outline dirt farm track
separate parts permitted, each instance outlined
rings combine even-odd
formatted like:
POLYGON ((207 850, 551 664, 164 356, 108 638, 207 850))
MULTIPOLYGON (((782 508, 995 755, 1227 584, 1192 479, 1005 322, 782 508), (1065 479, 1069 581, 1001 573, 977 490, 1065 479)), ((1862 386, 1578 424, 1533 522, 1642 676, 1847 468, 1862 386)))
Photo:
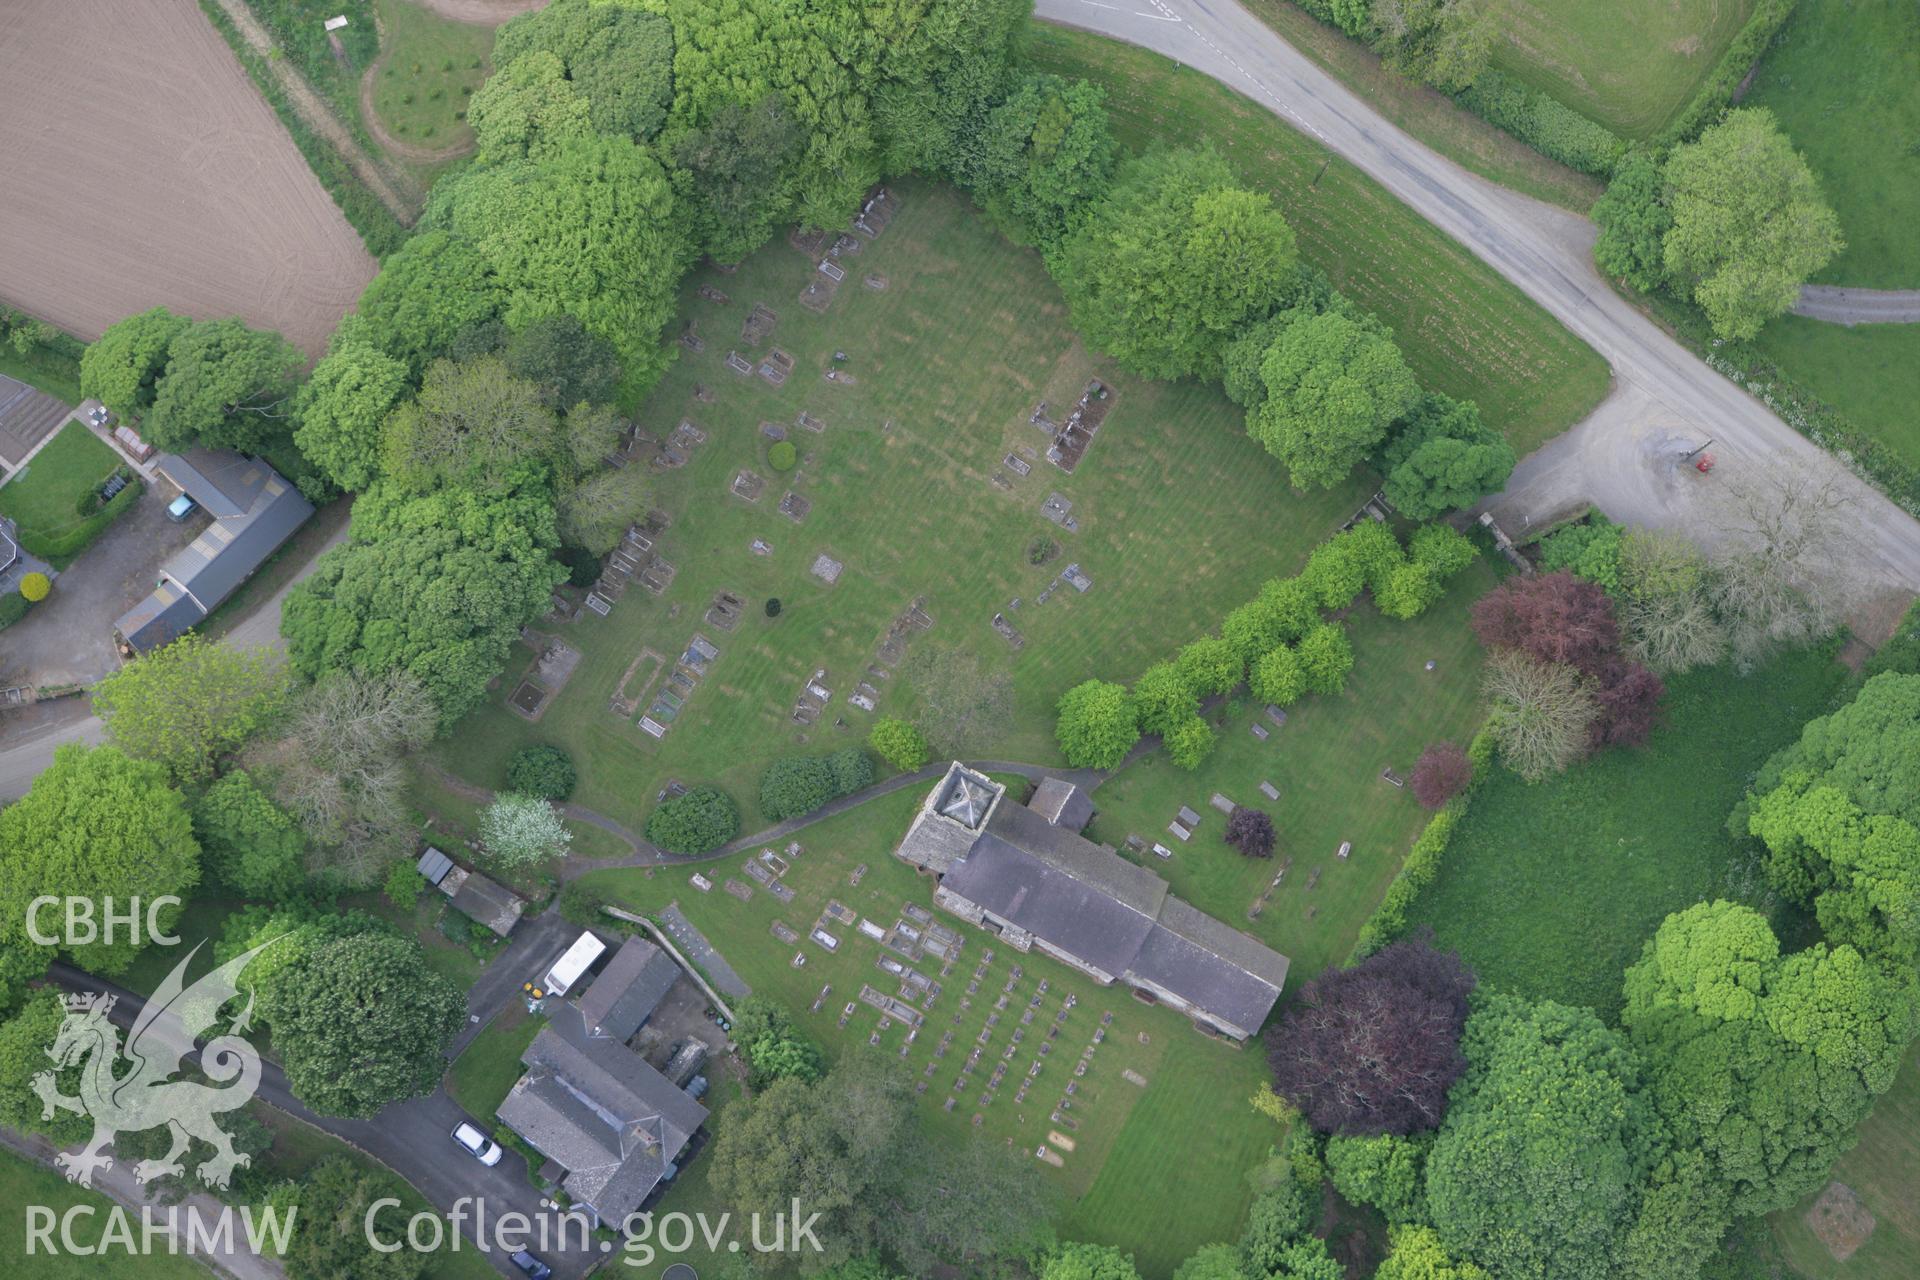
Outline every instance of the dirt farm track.
POLYGON ((160 304, 201 319, 236 315, 257 326, 276 329, 313 355, 377 267, 217 32, 192 0, 7 0, 0 7, 0 299, 89 339, 125 315, 160 304))

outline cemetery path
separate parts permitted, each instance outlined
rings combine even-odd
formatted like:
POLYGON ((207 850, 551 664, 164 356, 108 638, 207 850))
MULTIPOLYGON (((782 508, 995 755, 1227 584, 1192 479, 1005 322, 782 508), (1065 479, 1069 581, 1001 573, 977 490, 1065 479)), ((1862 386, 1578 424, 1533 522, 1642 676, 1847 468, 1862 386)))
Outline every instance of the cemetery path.
MULTIPOLYGON (((944 773, 946 765, 940 764, 892 776, 859 791, 835 798, 816 810, 731 841, 702 855, 677 855, 659 848, 620 822, 571 801, 559 806, 564 816, 608 832, 627 842, 632 852, 623 856, 591 859, 571 858, 558 870, 562 881, 570 881, 594 871, 623 868, 704 863, 735 855, 758 846, 778 843, 806 828, 907 788, 928 785, 944 773)), ((1000 760, 974 760, 968 766, 985 773, 1014 774, 1034 783, 1051 776, 1064 779, 1092 793, 1115 771, 1063 768, 1000 760)), ((440 784, 473 803, 490 803, 495 793, 450 772, 435 761, 425 766, 440 784)), ((1158 740, 1143 738, 1122 764, 1121 769, 1158 740)))
POLYGON ((1851 566, 1878 590, 1920 590, 1920 523, 1753 397, 1681 346, 1603 280, 1591 261, 1597 230, 1589 220, 1489 183, 1413 140, 1232 0, 1036 0, 1038 17, 1145 47, 1202 72, 1271 111, 1351 163, 1492 267, 1605 357, 1615 374, 1612 392, 1590 417, 1524 459, 1506 490, 1485 505, 1516 530, 1582 502, 1594 502, 1619 522, 1677 529, 1710 544, 1716 535, 1709 504, 1726 479, 1772 455, 1786 455, 1796 469, 1833 478, 1850 498, 1851 566), (1677 474, 1676 459, 1712 436, 1719 466, 1708 484, 1677 474))

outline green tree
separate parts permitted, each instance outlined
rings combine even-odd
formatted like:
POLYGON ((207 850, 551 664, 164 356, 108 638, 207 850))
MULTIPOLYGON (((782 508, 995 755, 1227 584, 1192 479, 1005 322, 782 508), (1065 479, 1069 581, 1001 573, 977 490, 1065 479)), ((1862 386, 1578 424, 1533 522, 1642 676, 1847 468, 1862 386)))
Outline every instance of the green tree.
POLYGON ((1297 650, 1285 645, 1277 645, 1259 658, 1249 670, 1249 687, 1253 696, 1268 704, 1285 707, 1298 700, 1308 690, 1308 676, 1297 650))
POLYGON ((1215 730, 1205 719, 1194 713, 1178 723, 1165 733, 1163 740, 1170 761, 1180 768, 1191 771, 1198 768, 1212 751, 1216 741, 1215 730))
POLYGON ((366 488, 378 475, 381 428, 389 411, 408 389, 409 368, 365 340, 344 340, 336 343, 296 395, 294 410, 299 422, 293 437, 303 456, 338 486, 354 493, 366 488))
POLYGON ((1064 1243, 1051 1252, 1040 1272, 1040 1280, 1140 1280, 1131 1256, 1114 1247, 1082 1243, 1064 1243))
POLYGON ((1254 1276, 1269 1276, 1283 1265, 1292 1246, 1308 1236, 1319 1214, 1321 1196, 1318 1187, 1310 1185, 1290 1170, 1276 1184, 1261 1191, 1254 1199, 1239 1247, 1247 1274, 1254 1276))
POLYGON ((844 792, 829 756, 787 756, 776 760, 762 776, 759 801, 763 816, 773 823, 812 812, 844 792))
POLYGON ((1372 0, 1372 22, 1375 32, 1375 47, 1386 61, 1403 74, 1450 94, 1471 86, 1487 66, 1498 32, 1499 10, 1484 0, 1372 0))
POLYGON ((492 57, 494 67, 509 67, 524 55, 537 52, 554 55, 574 93, 586 104, 593 131, 648 138, 663 125, 672 94, 673 32, 667 17, 632 4, 598 3, 594 0, 557 0, 543 9, 521 15, 497 30, 492 57))
POLYGON ((80 362, 80 388, 82 396, 97 399, 122 417, 139 419, 152 407, 158 382, 165 371, 170 344, 193 322, 187 317, 177 315, 162 306, 114 322, 83 353, 80 362))
POLYGON ((553 53, 535 49, 502 64, 471 97, 466 114, 482 159, 522 158, 539 147, 586 137, 592 133, 589 105, 567 78, 564 63, 553 53))
POLYGON ((1383 489, 1389 502, 1401 513, 1414 520, 1428 520, 1452 510, 1470 507, 1485 495, 1503 489, 1517 461, 1505 438, 1482 422, 1477 404, 1471 401, 1457 401, 1437 392, 1423 394, 1396 426, 1382 450, 1379 465, 1385 477, 1383 489))
POLYGON ((1089 81, 1030 73, 992 113, 985 130, 977 174, 962 171, 961 178, 974 188, 990 218, 1016 242, 1037 247, 1046 255, 1055 254, 1109 190, 1119 149, 1105 109, 1105 90, 1089 81))
POLYGON ((1135 705, 1123 685, 1090 679, 1069 690, 1057 703, 1056 739, 1069 765, 1109 770, 1118 766, 1140 737, 1135 705))
POLYGON ((563 447, 558 418, 544 403, 538 385, 509 373, 504 358, 488 355, 462 363, 441 359, 430 366, 417 397, 399 406, 387 419, 383 435, 384 473, 421 492, 442 485, 495 493, 521 482, 531 468, 553 463, 563 447))
POLYGON ((1640 1060, 1621 1035, 1605 1027, 1591 1011, 1497 994, 1486 998, 1468 1021, 1461 1045, 1468 1064, 1428 1159, 1426 1187, 1432 1222, 1446 1248, 1502 1277, 1602 1279, 1611 1275, 1610 1258, 1633 1216, 1638 1189, 1659 1152, 1662 1133, 1643 1092, 1640 1060))
POLYGON ((123 666, 100 682, 94 690, 93 709, 106 724, 112 741, 129 755, 161 764, 176 781, 197 782, 210 776, 218 759, 234 750, 269 723, 285 705, 289 689, 288 671, 268 648, 238 649, 190 633, 123 666))
POLYGON ((794 201, 794 170, 805 141, 804 132, 779 97, 770 94, 750 106, 732 101, 719 108, 704 126, 676 135, 672 153, 683 195, 692 209, 696 243, 719 262, 736 262, 767 241, 794 201))
MULTIPOLYGON (((623 373, 616 353, 610 343, 588 332, 576 317, 563 314, 538 319, 507 338, 503 354, 509 372, 536 385, 544 402, 553 409, 571 411, 583 403, 599 405, 613 400, 623 373)), ((615 424, 609 440, 583 457, 575 450, 575 463, 583 470, 599 464, 617 442, 621 427, 619 415, 610 408, 600 415, 568 413, 569 429, 580 431, 597 442, 606 421, 615 424)))
POLYGON ((1335 1134, 1327 1139, 1325 1159, 1332 1186, 1348 1201, 1377 1208, 1391 1224, 1422 1223, 1427 1216, 1422 1186, 1425 1162, 1432 1140, 1429 1134, 1406 1137, 1390 1134, 1355 1136, 1335 1134))
POLYGON ((203 866, 215 882, 249 899, 280 900, 296 892, 304 881, 305 840, 297 826, 244 769, 236 769, 216 781, 192 806, 192 824, 201 848, 203 866))
POLYGON ((1910 966, 1920 946, 1920 676, 1885 673, 1872 677, 1848 705, 1806 724, 1798 741, 1775 755, 1758 774, 1756 792, 1747 805, 1746 830, 1761 839, 1770 854, 1763 866, 1769 883, 1791 901, 1813 908, 1829 940, 1849 943, 1895 969, 1910 966))
POLYGON ((321 1114, 367 1117, 388 1103, 432 1091, 445 1070, 444 1048, 467 1019, 465 995, 455 984, 428 966, 418 942, 388 933, 342 937, 319 946, 286 976, 282 1005, 274 1020, 275 1041, 294 1095, 321 1114))
POLYGON ((1410 562, 1395 567, 1379 590, 1374 593, 1374 603, 1385 616, 1404 620, 1416 617, 1443 595, 1443 589, 1426 564, 1410 562))
POLYGON ((1600 517, 1583 524, 1571 525, 1548 536, 1541 544, 1541 568, 1549 573, 1565 569, 1578 577, 1594 583, 1617 599, 1620 591, 1620 552, 1623 529, 1600 517))
POLYGON ((432 1255, 404 1247, 387 1253, 373 1248, 369 1233, 383 1241, 403 1241, 407 1233, 406 1209, 398 1202, 375 1210, 377 1200, 399 1200, 405 1189, 398 1179, 383 1172, 368 1171, 344 1156, 331 1156, 303 1174, 295 1187, 296 1207, 291 1215, 292 1237, 285 1260, 288 1273, 303 1280, 351 1276, 356 1280, 418 1280, 432 1255))
POLYGON ((1672 279, 1688 288, 1721 337, 1752 339, 1767 321, 1791 307, 1804 283, 1843 247, 1838 219, 1824 199, 1815 176, 1765 108, 1741 108, 1733 111, 1693 142, 1677 147, 1667 162, 1666 177, 1672 223, 1663 240, 1665 266, 1672 279))
POLYGON ((565 750, 556 746, 541 744, 518 749, 508 763, 507 776, 508 790, 556 802, 564 801, 573 793, 578 781, 578 772, 571 758, 565 750))
POLYGON ((1156 152, 1123 162, 1108 196, 1064 248, 1055 267, 1055 277, 1068 302, 1075 328, 1093 345, 1136 374, 1161 379, 1218 375, 1222 351, 1240 327, 1281 305, 1293 284, 1296 254, 1293 233, 1266 195, 1238 187, 1232 171, 1218 153, 1206 148, 1156 152))
POLYGON ((1437 580, 1443 581, 1454 576, 1476 562, 1480 554, 1468 538, 1448 525, 1428 524, 1415 531, 1408 543, 1408 553, 1412 562, 1428 569, 1437 580))
POLYGON ((738 808, 727 794, 710 785, 702 785, 662 802, 649 817, 645 828, 647 839, 667 851, 682 854, 705 853, 724 844, 739 831, 738 808))
POLYGON ((674 200, 665 171, 647 149, 622 137, 592 136, 559 140, 530 157, 474 168, 436 185, 423 224, 450 228, 479 251, 504 291, 503 321, 514 330, 555 314, 570 314, 615 349, 634 393, 651 388, 672 357, 660 339, 677 308, 677 281, 690 256, 686 213, 674 200))
POLYGON ((929 746, 920 731, 908 721, 895 717, 884 717, 875 723, 868 736, 868 746, 892 767, 903 772, 913 772, 926 766, 931 757, 929 746))
POLYGON ((1390 333, 1376 323, 1329 312, 1299 321, 1282 329, 1259 366, 1268 396, 1248 417, 1248 432, 1285 465, 1295 488, 1328 487, 1340 482, 1385 436, 1391 423, 1412 409, 1419 395, 1418 387, 1390 333))
POLYGON ((274 420, 287 416, 284 408, 306 359, 301 352, 279 334, 249 328, 239 319, 195 322, 177 334, 169 344, 166 370, 156 384, 154 398, 141 428, 145 440, 159 448, 178 450, 197 443, 254 452, 281 430, 274 420))
POLYGON ((418 379, 432 360, 449 352, 458 336, 496 319, 505 304, 505 293, 489 262, 474 245, 448 231, 423 227, 385 260, 380 271, 362 293, 355 311, 336 332, 335 346, 356 342, 372 345, 406 364, 413 378, 418 379))
POLYGON ((794 1024, 783 1006, 765 996, 748 996, 736 1004, 733 1038, 744 1050, 749 1069, 749 1084, 756 1091, 766 1088, 776 1080, 791 1078, 810 1083, 819 1079, 825 1072, 825 1059, 818 1046, 804 1036, 794 1024))
POLYGON ((1238 1250, 1230 1245, 1216 1244, 1203 1247, 1184 1261, 1174 1273, 1174 1280, 1246 1280, 1238 1250))
POLYGON ((1245 665, 1233 645, 1222 637, 1204 636, 1182 647, 1175 659, 1175 667, 1192 690, 1201 697, 1229 693, 1243 678, 1245 665))
POLYGON ((53 1070, 62 1094, 77 1096, 82 1067, 79 1061, 60 1068, 48 1056, 64 1022, 66 1010, 58 989, 44 986, 33 993, 17 1011, 0 1023, 0 1125, 20 1133, 40 1134, 65 1147, 82 1141, 92 1129, 90 1118, 59 1109, 46 1117, 44 1101, 31 1083, 41 1071, 53 1070))
POLYGON ((1345 628, 1336 622, 1318 625, 1300 641, 1296 651, 1307 692, 1327 695, 1336 694, 1344 690, 1347 676, 1354 664, 1354 652, 1345 628))
POLYGON ((1595 262, 1606 275, 1620 279, 1641 292, 1653 292, 1665 283, 1664 240, 1673 220, 1664 198, 1665 180, 1661 164, 1653 152, 1640 150, 1627 155, 1613 171, 1609 185, 1590 212, 1601 231, 1594 250, 1595 262))
POLYGON ((571 834, 552 803, 543 798, 508 792, 497 795, 482 813, 479 825, 480 842, 492 859, 506 867, 526 867, 564 855, 571 842, 571 834))
POLYGON ((485 700, 487 684, 500 672, 521 628, 548 610, 551 590, 567 573, 550 556, 558 542, 549 501, 537 485, 510 495, 488 496, 457 489, 416 496, 383 479, 359 498, 354 509, 351 541, 324 554, 312 574, 294 587, 283 608, 281 627, 293 668, 312 679, 337 671, 377 677, 401 669, 412 673, 433 697, 445 728, 485 700))
POLYGON ((1198 715, 1199 698, 1185 677, 1172 662, 1161 662, 1147 669, 1133 684, 1131 694, 1137 713, 1137 721, 1141 732, 1164 735, 1198 715))
POLYGON ((1890 1084, 1920 1021, 1912 972, 1890 979, 1849 947, 1820 944, 1785 957, 1764 917, 1742 904, 1705 902, 1668 917, 1625 976, 1622 1023, 1651 1066, 1654 1100, 1681 1143, 1704 1150, 1737 1215, 1760 1214, 1792 1204, 1825 1182, 1834 1159, 1854 1142, 1854 1128, 1890 1084))
POLYGON ((1488 1280, 1488 1273, 1470 1262, 1458 1260, 1450 1253, 1432 1228, 1423 1224, 1394 1225, 1389 1231, 1390 1251, 1375 1274, 1374 1280, 1488 1280))
MULTIPOLYGON (((0 812, 0 946, 38 947, 27 931, 30 903, 41 895, 92 899, 94 922, 102 927, 109 907, 123 914, 136 897, 144 907, 163 895, 187 896, 200 880, 199 852, 186 803, 158 763, 131 758, 114 745, 87 747, 72 742, 56 749, 51 764, 36 776, 26 795, 0 812)), ((47 959, 55 949, 92 974, 110 977, 123 973, 150 940, 143 928, 133 940, 121 929, 112 943, 97 941, 40 949, 47 959)), ((37 923, 41 934, 60 934, 65 921, 58 907, 41 913, 37 923)), ((169 929, 178 910, 160 911, 157 923, 169 929)))

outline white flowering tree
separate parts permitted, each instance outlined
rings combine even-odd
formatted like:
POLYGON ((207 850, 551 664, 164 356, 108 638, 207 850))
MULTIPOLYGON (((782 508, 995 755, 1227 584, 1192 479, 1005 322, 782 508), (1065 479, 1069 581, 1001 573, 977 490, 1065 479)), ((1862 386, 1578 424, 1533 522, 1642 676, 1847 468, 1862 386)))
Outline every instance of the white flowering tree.
POLYGON ((566 853, 572 836, 550 801, 527 795, 503 793, 491 803, 480 818, 480 839, 488 853, 501 865, 513 867, 529 866, 566 853))

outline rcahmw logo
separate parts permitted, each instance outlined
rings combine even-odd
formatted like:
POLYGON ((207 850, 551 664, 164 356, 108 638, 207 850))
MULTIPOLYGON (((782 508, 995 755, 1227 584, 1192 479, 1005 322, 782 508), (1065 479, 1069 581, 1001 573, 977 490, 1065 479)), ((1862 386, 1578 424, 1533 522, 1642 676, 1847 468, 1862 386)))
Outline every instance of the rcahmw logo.
MULTIPOLYGON (((197 1138, 214 1150, 195 1170, 200 1181, 212 1187, 227 1188, 233 1170, 251 1159, 236 1149, 215 1116, 242 1107, 253 1097, 260 1079, 260 1055, 243 1036, 251 1022, 252 994, 224 1034, 214 1035, 199 1053, 199 1071, 210 1083, 173 1079, 201 1036, 214 1030, 222 1006, 239 995, 236 978, 267 944, 239 955, 187 987, 182 978, 198 947, 188 953, 132 1019, 124 1046, 114 1019, 115 997, 96 992, 67 995, 65 1016, 47 1053, 54 1065, 31 1080, 47 1120, 63 1109, 93 1120, 93 1136, 80 1150, 60 1153, 54 1161, 70 1180, 85 1186, 115 1163, 106 1151, 118 1134, 167 1127, 170 1149, 158 1159, 142 1160, 132 1169, 137 1182, 186 1174, 181 1158, 197 1138), (61 1093, 60 1074, 77 1072, 78 1093, 61 1093)), ((138 1238, 124 1209, 112 1208, 99 1243, 81 1248, 74 1227, 99 1211, 82 1203, 58 1215, 47 1205, 26 1205, 28 1252, 149 1251, 156 1237, 164 1237, 170 1249, 181 1248, 178 1217, 186 1217, 188 1242, 233 1240, 232 1208, 223 1208, 211 1226, 189 1205, 184 1215, 169 1213, 165 1227, 144 1213, 138 1238)), ((241 1211, 249 1244, 270 1238, 283 1244, 294 1213, 263 1210, 258 1222, 249 1208, 241 1211)))
POLYGON ((94 898, 42 895, 29 902, 26 917, 26 931, 32 942, 42 947, 65 946, 112 945, 124 929, 125 940, 136 946, 151 944, 170 946, 179 945, 180 938, 162 931, 159 920, 162 909, 181 906, 182 899, 169 894, 150 899, 130 898, 125 911, 117 911, 114 897, 104 898, 98 912, 94 898), (51 918, 64 924, 64 932, 48 933, 42 927, 50 908, 63 909, 51 918))

